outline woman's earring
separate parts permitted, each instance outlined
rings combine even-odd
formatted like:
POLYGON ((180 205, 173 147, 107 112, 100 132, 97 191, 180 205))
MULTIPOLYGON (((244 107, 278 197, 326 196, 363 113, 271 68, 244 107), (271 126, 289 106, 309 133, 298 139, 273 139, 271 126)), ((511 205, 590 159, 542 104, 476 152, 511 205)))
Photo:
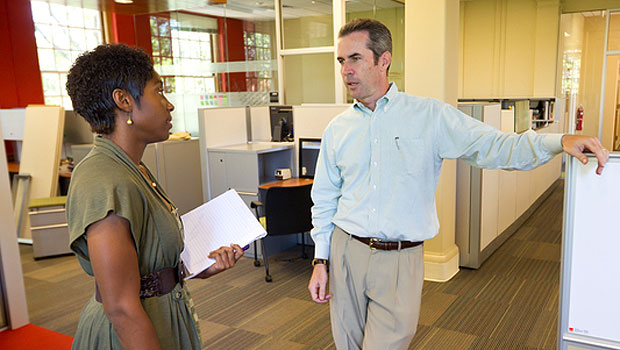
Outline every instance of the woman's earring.
POLYGON ((133 123, 133 122, 131 118, 131 114, 130 112, 126 113, 128 114, 128 119, 126 123, 129 125, 132 125, 133 123))

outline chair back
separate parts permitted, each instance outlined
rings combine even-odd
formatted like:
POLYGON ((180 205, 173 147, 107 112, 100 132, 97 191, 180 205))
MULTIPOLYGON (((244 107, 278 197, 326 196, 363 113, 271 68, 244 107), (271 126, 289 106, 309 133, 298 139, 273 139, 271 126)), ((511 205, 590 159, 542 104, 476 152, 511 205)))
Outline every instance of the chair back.
POLYGON ((306 232, 312 230, 311 215, 311 208, 313 204, 310 195, 312 184, 292 187, 272 187, 267 190, 265 202, 265 213, 267 224, 267 232, 269 236, 292 234, 306 232))

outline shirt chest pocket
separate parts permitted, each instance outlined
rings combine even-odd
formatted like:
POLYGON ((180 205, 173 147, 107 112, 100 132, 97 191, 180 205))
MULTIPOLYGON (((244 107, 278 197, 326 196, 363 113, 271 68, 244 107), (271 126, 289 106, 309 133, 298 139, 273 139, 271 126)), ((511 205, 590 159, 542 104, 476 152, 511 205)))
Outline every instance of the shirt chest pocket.
POLYGON ((419 175, 422 171, 424 146, 422 139, 395 138, 391 154, 392 168, 396 170, 401 174, 414 175, 419 175))

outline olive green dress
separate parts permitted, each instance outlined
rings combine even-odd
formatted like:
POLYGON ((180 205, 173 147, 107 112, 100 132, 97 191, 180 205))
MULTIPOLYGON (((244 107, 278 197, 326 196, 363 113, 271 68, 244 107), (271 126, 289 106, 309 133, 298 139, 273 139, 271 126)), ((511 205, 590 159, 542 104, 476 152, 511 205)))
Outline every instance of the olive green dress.
MULTIPOLYGON (((179 264, 179 255, 183 248, 182 226, 175 209, 172 213, 156 191, 170 202, 164 191, 148 171, 150 183, 126 154, 116 144, 102 137, 97 137, 93 149, 76 168, 73 173, 67 200, 67 217, 70 234, 70 247, 76 253, 80 264, 87 274, 93 275, 88 252, 86 230, 88 226, 104 218, 111 212, 128 220, 137 252, 140 274, 145 275, 164 268, 175 267, 179 264)), ((178 284, 171 292, 162 296, 141 299, 142 304, 154 327, 163 349, 200 349, 200 339, 198 325, 190 295, 186 286, 182 287, 178 284)), ((83 310, 79 322, 72 349, 121 349, 120 343, 110 322, 104 313, 102 304, 96 301, 93 295, 83 310)))

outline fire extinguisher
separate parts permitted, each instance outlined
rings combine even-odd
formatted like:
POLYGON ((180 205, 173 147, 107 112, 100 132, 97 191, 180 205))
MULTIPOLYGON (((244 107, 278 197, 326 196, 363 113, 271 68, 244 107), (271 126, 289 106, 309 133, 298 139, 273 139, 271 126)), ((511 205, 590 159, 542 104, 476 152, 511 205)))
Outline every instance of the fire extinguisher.
POLYGON ((576 130, 579 131, 583 130, 583 108, 581 104, 577 110, 576 119, 576 130))

